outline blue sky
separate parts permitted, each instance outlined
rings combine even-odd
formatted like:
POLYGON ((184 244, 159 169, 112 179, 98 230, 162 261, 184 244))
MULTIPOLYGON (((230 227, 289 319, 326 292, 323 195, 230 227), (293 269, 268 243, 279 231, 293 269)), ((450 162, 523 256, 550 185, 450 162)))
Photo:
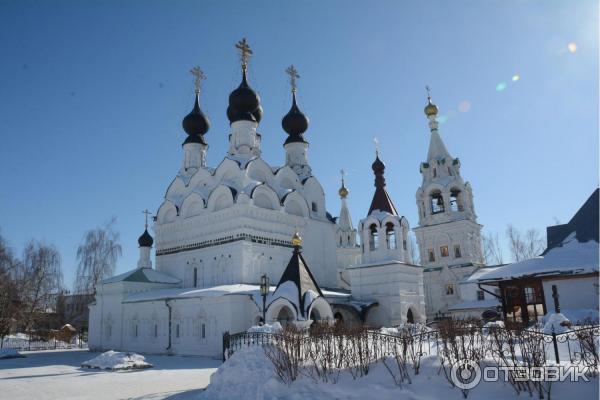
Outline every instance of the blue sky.
POLYGON ((373 137, 380 139, 389 193, 413 227, 417 222, 415 193, 421 181, 418 164, 426 157, 429 133, 424 113, 427 83, 445 121, 439 130, 451 154, 461 159, 463 177, 472 183, 479 221, 487 232, 503 232, 507 223, 543 230, 557 219, 565 223, 598 184, 598 5, 596 1, 440 1, 303 1, 290 2, 268 1, 118 1, 79 2, 75 1, 0 1, 0 181, 0 231, 18 253, 30 237, 55 244, 61 252, 66 285, 72 284, 76 264, 75 251, 85 232, 116 216, 124 250, 117 271, 134 268, 138 255, 136 239, 143 230, 143 208, 157 209, 182 160, 182 117, 191 109, 194 92, 189 68, 198 63, 206 74, 201 105, 213 124, 206 138, 210 146, 208 162, 215 167, 226 152, 229 125, 225 115, 228 95, 241 81, 234 43, 245 35, 254 51, 248 78, 263 100, 264 117, 259 129, 263 137, 263 158, 275 165, 284 162, 282 118, 290 107, 290 93, 284 69, 293 62, 300 74, 298 103, 311 120, 307 136, 311 166, 327 192, 327 209, 336 216, 339 211, 339 169, 348 170, 349 204, 356 223, 367 212, 372 194, 373 137))

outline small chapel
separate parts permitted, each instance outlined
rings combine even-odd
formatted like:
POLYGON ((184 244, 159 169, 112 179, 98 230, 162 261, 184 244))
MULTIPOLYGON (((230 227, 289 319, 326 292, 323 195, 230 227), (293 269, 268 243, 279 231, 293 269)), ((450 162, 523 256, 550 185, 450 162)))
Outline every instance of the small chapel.
POLYGON ((421 164, 422 184, 417 191, 418 225, 414 230, 421 264, 416 266, 409 241, 411 230, 408 218, 400 213, 387 190, 384 162, 377 151, 373 163, 374 191, 370 207, 355 229, 346 200, 350 193, 342 175, 339 216, 334 218, 327 210, 324 190, 309 164, 309 119, 301 110, 296 97, 298 73, 292 65, 286 70, 291 85, 290 111, 281 119, 284 165, 269 165, 261 156, 260 124, 263 114, 260 96, 250 85, 247 73, 252 52, 245 38, 235 45, 240 54, 241 82, 230 94, 226 115, 230 123, 228 151, 216 166, 207 165, 210 121, 201 108, 201 82, 205 77, 199 67, 194 68, 195 94, 191 111, 183 118, 182 162, 155 214, 138 241, 140 257, 136 268, 102 281, 90 306, 89 345, 92 350, 117 350, 220 357, 223 332, 238 333, 258 324, 277 322, 307 327, 316 322, 339 323, 377 327, 424 322, 449 313, 461 303, 459 285, 483 265, 480 233, 470 184, 461 178, 459 159, 451 157, 438 131, 437 109, 429 95, 425 113, 429 121, 430 143, 426 161, 421 164))

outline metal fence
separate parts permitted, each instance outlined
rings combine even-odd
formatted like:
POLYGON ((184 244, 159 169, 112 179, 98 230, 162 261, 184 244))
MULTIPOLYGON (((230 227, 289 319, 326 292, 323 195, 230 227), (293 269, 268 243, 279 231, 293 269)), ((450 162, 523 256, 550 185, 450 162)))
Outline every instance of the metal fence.
POLYGON ((26 338, 22 338, 11 336, 0 338, 0 348, 8 348, 23 351, 48 350, 61 349, 82 349, 87 348, 87 343, 85 339, 82 335, 76 335, 71 342, 65 342, 55 338, 50 338, 46 340, 38 339, 34 339, 30 337, 26 338))
MULTIPOLYGON (((530 351, 534 347, 546 363, 554 363, 567 362, 589 366, 598 366, 598 360, 600 333, 600 325, 584 327, 559 334, 553 332, 549 334, 539 330, 513 330, 496 327, 487 329, 475 328, 456 333, 454 337, 441 330, 427 331, 397 335, 386 334, 376 330, 364 330, 361 340, 368 344, 371 357, 375 360, 396 354, 409 346, 411 351, 419 356, 434 355, 442 356, 455 345, 452 341, 462 341, 459 346, 464 346, 468 340, 468 345, 480 349, 482 354, 493 359, 506 361, 507 356, 530 351)), ((236 351, 250 346, 279 345, 290 339, 284 334, 265 333, 259 332, 230 334, 227 332, 223 334, 223 361, 236 351)), ((300 339, 299 347, 311 349, 321 340, 333 340, 341 344, 349 338, 343 334, 328 334, 324 336, 312 336, 307 334, 300 339)))

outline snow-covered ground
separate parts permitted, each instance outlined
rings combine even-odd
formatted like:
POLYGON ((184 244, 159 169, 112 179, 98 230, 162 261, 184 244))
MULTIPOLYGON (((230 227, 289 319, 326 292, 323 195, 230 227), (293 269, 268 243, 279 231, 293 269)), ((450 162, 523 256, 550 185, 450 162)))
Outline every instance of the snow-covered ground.
MULTIPOLYGON (((362 400, 366 399, 391 400, 403 399, 410 400, 457 400, 464 399, 461 390, 452 387, 441 372, 438 357, 432 356, 423 358, 419 375, 411 374, 412 383, 403 383, 402 387, 396 386, 390 374, 383 363, 379 362, 373 365, 367 376, 355 379, 347 372, 342 372, 339 381, 335 384, 316 381, 306 376, 301 376, 289 386, 281 382, 274 373, 272 364, 265 355, 261 347, 257 346, 239 350, 212 376, 210 386, 198 395, 198 400, 253 399, 269 400, 336 399, 362 400)), ((591 378, 589 382, 558 382, 553 384, 551 396, 553 400, 598 399, 598 378, 591 378)), ((526 392, 517 396, 514 389, 506 382, 482 382, 469 392, 468 400, 538 399, 536 393, 530 398, 526 392)), ((389 364, 393 368, 395 361, 391 360, 389 364)))
POLYGON ((66 399, 169 399, 174 400, 195 399, 201 390, 208 385, 210 376, 222 362, 216 360, 194 357, 146 355, 146 360, 155 366, 149 369, 118 372, 85 369, 80 367, 83 362, 100 354, 82 350, 57 350, 53 351, 22 352, 27 358, 0 360, 0 399, 34 399, 39 400, 66 399))

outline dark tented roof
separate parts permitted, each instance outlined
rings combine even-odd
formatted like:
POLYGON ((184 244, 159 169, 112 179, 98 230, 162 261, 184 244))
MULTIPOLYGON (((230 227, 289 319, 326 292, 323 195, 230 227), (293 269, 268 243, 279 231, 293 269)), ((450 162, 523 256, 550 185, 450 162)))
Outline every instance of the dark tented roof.
POLYGON ((311 290, 323 297, 322 292, 300 252, 300 247, 295 247, 291 258, 286 268, 283 273, 281 278, 274 293, 276 294, 279 287, 284 283, 289 281, 294 283, 298 290, 298 295, 299 312, 304 316, 304 296, 307 291, 311 290))
POLYGON ((586 242, 592 239, 599 243, 599 189, 596 189, 590 196, 568 223, 554 226, 547 227, 547 248, 543 254, 545 254, 551 249, 561 244, 571 233, 575 232, 578 242, 586 242))

